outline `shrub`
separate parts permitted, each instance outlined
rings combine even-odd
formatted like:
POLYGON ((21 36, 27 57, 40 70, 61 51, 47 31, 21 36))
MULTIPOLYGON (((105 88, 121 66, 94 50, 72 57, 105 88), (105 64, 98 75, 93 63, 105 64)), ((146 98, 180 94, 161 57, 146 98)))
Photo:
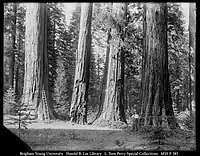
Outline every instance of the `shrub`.
POLYGON ((184 120, 183 118, 183 123, 184 125, 188 130, 195 131, 195 127, 196 123, 195 114, 190 114, 192 115, 188 115, 184 120))
POLYGON ((148 149, 153 150, 193 150, 197 147, 195 147, 195 141, 194 143, 195 138, 194 133, 182 130, 177 128, 178 129, 173 129, 173 131, 169 129, 165 128, 161 126, 156 127, 154 126, 144 126, 140 131, 140 133, 139 133, 142 139, 145 140, 145 143, 141 144, 148 149))
POLYGON ((5 119, 4 117, 4 124, 6 125, 10 125, 17 126, 20 131, 21 127, 23 129, 27 129, 28 124, 30 124, 34 122, 35 122, 34 118, 31 118, 31 116, 30 111, 31 113, 29 106, 26 104, 21 102, 22 97, 18 102, 17 104, 16 102, 15 113, 13 117, 13 115, 9 116, 8 115, 5 119))
POLYGON ((64 120, 70 121, 68 120, 70 120, 69 111, 69 107, 68 109, 67 105, 62 105, 58 107, 54 107, 55 110, 58 115, 59 113, 59 119, 64 120))
POLYGON ((149 149, 153 150, 152 149, 156 150, 161 149, 163 150, 163 146, 166 145, 168 145, 168 142, 166 142, 166 139, 170 137, 171 135, 172 137, 172 131, 169 129, 165 128, 161 126, 156 127, 154 126, 144 126, 140 131, 139 133, 143 140, 145 140, 145 143, 141 144, 144 146, 148 149, 149 149))
POLYGON ((13 88, 9 88, 4 95, 3 99, 4 109, 4 114, 15 115, 16 115, 17 111, 17 108, 18 106, 16 102, 16 97, 15 92, 13 88))

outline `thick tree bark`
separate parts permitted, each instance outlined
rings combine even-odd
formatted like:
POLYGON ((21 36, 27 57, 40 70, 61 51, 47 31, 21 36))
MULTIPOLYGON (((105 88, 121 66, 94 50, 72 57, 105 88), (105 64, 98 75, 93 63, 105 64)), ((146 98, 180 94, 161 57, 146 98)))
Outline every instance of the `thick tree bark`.
MULTIPOLYGON (((98 120, 106 120, 110 122, 115 121, 119 121, 126 122, 124 110, 124 94, 123 96, 124 88, 124 81, 123 72, 124 72, 122 68, 124 68, 123 64, 124 58, 122 53, 124 53, 124 52, 123 48, 120 48, 120 33, 124 33, 121 30, 119 25, 115 25, 111 30, 112 42, 109 56, 108 67, 108 73, 106 86, 106 90, 102 113, 98 120)), ((125 11, 122 11, 122 5, 120 4, 114 4, 117 5, 113 7, 113 13, 116 19, 120 17, 120 18, 124 18, 126 15, 127 8, 127 4, 123 5, 125 11)))
MULTIPOLYGON (((190 3, 189 6, 189 103, 190 113, 192 113, 192 89, 191 72, 191 56, 192 54, 190 53, 194 53, 195 56, 196 54, 196 7, 195 3, 190 3)), ((194 62, 195 66, 196 64, 196 62, 194 62)), ((196 65, 195 67, 196 70, 196 65)))
POLYGON ((9 84, 11 88, 14 88, 14 73, 15 59, 16 43, 16 28, 17 12, 17 3, 13 3, 13 19, 12 23, 13 21, 12 28, 12 46, 13 50, 11 55, 10 58, 9 73, 9 84))
POLYGON ((144 3, 143 8, 143 45, 142 60, 142 66, 141 77, 140 92, 140 103, 141 107, 140 114, 141 118, 140 119, 140 123, 141 125, 144 121, 143 118, 145 115, 146 104, 144 102, 144 95, 146 94, 147 88, 144 88, 149 85, 144 85, 144 82, 149 82, 145 79, 147 78, 145 75, 146 54, 146 33, 147 29, 146 16, 146 6, 144 3))
POLYGON ((48 98, 49 98, 48 91, 48 70, 47 47, 47 23, 46 4, 42 3, 31 3, 27 4, 26 21, 25 44, 25 72, 24 81, 23 96, 22 103, 28 105, 30 109, 32 117, 39 120, 44 120, 44 107, 42 103, 42 99, 41 92, 43 86, 47 97, 47 104, 49 109, 48 109, 50 116, 50 118, 53 118, 53 108, 48 98))
POLYGON ((87 108, 88 98, 89 78, 89 69, 91 50, 91 30, 92 10, 92 3, 85 3, 80 7, 82 7, 80 25, 79 39, 78 46, 76 62, 76 67, 74 83, 72 99, 70 111, 71 120, 72 122, 84 124, 87 123, 87 108))
MULTIPOLYGON (((124 109, 125 108, 124 105, 125 104, 124 99, 124 76, 125 60, 124 56, 125 50, 125 46, 123 46, 119 49, 118 58, 119 58, 118 62, 119 66, 118 64, 119 73, 121 73, 118 75, 117 92, 119 96, 117 96, 117 101, 118 99, 117 103, 119 103, 120 115, 121 119, 120 120, 124 122, 126 122, 125 114, 124 109)), ((122 8, 124 12, 123 13, 124 21, 125 21, 121 27, 120 25, 120 38, 124 44, 125 41, 127 25, 128 24, 127 21, 127 13, 128 3, 125 3, 121 6, 124 8, 122 8)))
POLYGON ((147 3, 146 6, 146 31, 145 40, 146 46, 145 50, 146 56, 145 65, 144 73, 145 71, 145 80, 143 86, 146 90, 143 96, 144 100, 142 106, 146 106, 145 111, 145 117, 144 126, 151 125, 157 126, 164 123, 164 122, 159 119, 167 117, 167 126, 174 127, 178 126, 175 119, 174 114, 172 107, 172 103, 170 87, 169 81, 168 64, 167 40, 167 7, 166 3, 147 3))
POLYGON ((103 108, 104 100, 105 100, 106 90, 107 81, 108 71, 109 58, 110 50, 110 42, 109 44, 111 37, 111 29, 109 29, 107 33, 107 38, 106 45, 107 43, 106 54, 106 59, 104 67, 103 81, 102 83, 100 96, 99 109, 97 114, 94 120, 90 123, 88 124, 92 124, 95 120, 99 118, 102 112, 103 108))

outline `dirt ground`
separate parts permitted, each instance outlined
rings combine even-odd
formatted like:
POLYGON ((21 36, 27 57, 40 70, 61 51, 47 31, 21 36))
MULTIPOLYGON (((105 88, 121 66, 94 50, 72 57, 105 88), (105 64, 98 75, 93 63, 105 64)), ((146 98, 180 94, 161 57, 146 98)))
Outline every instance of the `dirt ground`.
MULTIPOLYGON (((104 127, 100 127, 91 125, 73 125, 69 122, 54 121, 48 124, 42 123, 36 123, 30 124, 26 130, 21 130, 21 139, 25 141, 33 150, 74 150, 131 150, 137 150, 142 149, 140 137, 135 133, 129 131, 125 131, 120 129, 113 129, 104 127)), ((4 125, 17 135, 18 131, 16 127, 4 125)))

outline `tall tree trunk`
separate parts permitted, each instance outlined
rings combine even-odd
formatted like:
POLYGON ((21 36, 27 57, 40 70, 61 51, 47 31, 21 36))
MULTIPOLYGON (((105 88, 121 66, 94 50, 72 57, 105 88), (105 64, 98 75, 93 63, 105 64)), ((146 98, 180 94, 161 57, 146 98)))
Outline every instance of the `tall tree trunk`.
MULTIPOLYGON (((120 25, 116 25, 112 28, 111 32, 112 38, 111 51, 109 55, 108 68, 108 73, 106 86, 105 101, 104 99, 103 110, 101 116, 100 115, 99 120, 106 120, 110 122, 115 121, 119 121, 126 122, 124 110, 123 92, 123 85, 124 87, 123 81, 124 79, 122 75, 123 69, 121 69, 123 66, 121 61, 123 58, 123 53, 121 48, 119 48, 120 34, 120 25)), ((122 5, 120 4, 115 4, 116 6, 117 7, 113 6, 113 14, 117 16, 113 18, 119 18, 122 14, 122 18, 127 15, 122 10, 122 5)), ((123 6, 126 10, 127 9, 126 4, 123 6)))
POLYGON ((183 106, 182 111, 185 111, 188 105, 188 94, 187 83, 184 83, 183 86, 184 89, 183 94, 184 95, 183 102, 183 106))
POLYGON ((97 79, 98 86, 98 90, 99 90, 100 76, 100 66, 99 57, 100 59, 99 54, 99 47, 97 50, 97 73, 98 79, 97 77, 98 81, 97 79))
MULTIPOLYGON (((195 56, 196 54, 195 55, 196 51, 196 7, 195 3, 189 3, 189 103, 190 113, 192 113, 192 89, 191 72, 191 55, 193 52, 195 56)), ((196 62, 194 62, 195 66, 196 64, 196 62)), ((196 70, 196 65, 195 67, 196 70)))
POLYGON ((17 97, 18 100, 20 96, 19 85, 19 74, 20 64, 20 60, 23 61, 20 59, 20 55, 22 46, 22 38, 20 32, 18 36, 19 37, 18 40, 18 54, 17 52, 18 58, 18 63, 16 68, 15 81, 15 93, 17 97))
POLYGON ((95 120, 99 118, 102 112, 103 108, 103 104, 105 99, 106 89, 107 82, 108 70, 109 59, 110 47, 110 42, 109 44, 111 37, 111 29, 109 29, 107 33, 107 37, 106 46, 107 44, 106 53, 106 59, 104 67, 103 81, 102 83, 100 97, 99 102, 100 100, 99 105, 99 109, 97 114, 94 120, 90 123, 88 124, 92 124, 95 120))
POLYGON ((15 56, 16 56, 16 65, 15 80, 15 92, 17 99, 18 100, 19 100, 22 94, 23 90, 23 76, 24 72, 20 70, 24 69, 23 68, 24 58, 24 49, 22 37, 22 35, 19 31, 18 35, 17 46, 17 52, 15 56))
POLYGON ((47 15, 46 4, 42 3, 31 3, 27 4, 26 21, 25 44, 25 72, 24 81, 23 96, 22 103, 23 103, 29 106, 31 113, 32 117, 39 120, 44 120, 43 115, 44 117, 44 107, 42 103, 42 99, 41 92, 43 86, 47 97, 47 101, 48 109, 50 116, 50 118, 54 118, 53 113, 53 108, 48 98, 49 98, 48 91, 48 70, 47 47, 47 15))
MULTIPOLYGON (((106 92, 107 81, 108 71, 109 58, 110 52, 110 48, 111 32, 111 28, 109 28, 107 32, 107 36, 106 45, 107 45, 106 52, 106 58, 104 67, 103 80, 101 88, 99 103, 99 107, 98 112, 94 120, 90 123, 88 124, 91 124, 100 117, 101 114, 103 110, 103 106, 105 98, 106 92)), ((108 3, 107 6, 110 10, 112 7, 112 3, 108 3)))
POLYGON ((180 96, 179 89, 177 89, 176 94, 176 104, 177 112, 179 113, 181 110, 181 106, 180 103, 181 105, 180 100, 180 96))
MULTIPOLYGON (((118 78, 117 91, 119 95, 118 97, 117 95, 118 99, 118 100, 120 112, 121 121, 126 122, 125 114, 124 109, 125 111, 124 106, 125 102, 124 101, 124 76, 125 60, 124 55, 126 50, 125 49, 125 45, 124 47, 123 45, 119 51, 118 55, 119 59, 118 61, 119 67, 118 69, 120 70, 119 73, 120 73, 118 78)), ((123 11, 124 9, 123 15, 125 22, 124 21, 123 26, 120 27, 120 38, 125 44, 126 31, 127 27, 126 29, 128 23, 127 22, 127 17, 128 3, 124 3, 123 6, 123 11)))
POLYGON ((169 81, 168 64, 167 38, 167 7, 166 3, 147 3, 146 6, 146 33, 145 37, 146 47, 145 74, 144 87, 148 88, 144 95, 144 101, 143 105, 146 105, 145 114, 145 118, 144 125, 152 125, 157 126, 163 123, 160 119, 167 116, 167 122, 170 127, 174 127, 178 126, 175 119, 172 104, 171 94, 169 81))
POLYGON ((13 3, 13 19, 12 23, 13 21, 12 26, 12 46, 13 50, 11 55, 10 58, 9 73, 9 84, 11 88, 14 88, 14 73, 15 59, 16 43, 16 28, 17 12, 17 3, 13 3))
POLYGON ((128 110, 129 109, 128 102, 128 85, 126 85, 125 94, 125 110, 128 110))
POLYGON ((19 80, 19 65, 20 67, 19 62, 16 68, 15 81, 15 89, 16 99, 18 102, 19 96, 18 88, 19 80))
POLYGON ((146 36, 147 32, 146 34, 147 29, 146 16, 146 6, 147 5, 143 4, 143 45, 142 60, 142 66, 141 77, 140 92, 140 116, 141 116, 140 120, 141 124, 144 122, 143 118, 145 115, 146 103, 144 103, 144 95, 146 94, 147 90, 146 86, 147 86, 149 85, 144 85, 144 81, 145 82, 147 83, 148 81, 146 80, 147 76, 145 76, 145 66, 146 62, 145 61, 147 60, 146 55, 147 51, 146 53, 146 36))
MULTIPOLYGON (((175 95, 176 102, 177 112, 179 113, 181 110, 180 95, 180 83, 178 83, 176 87, 177 87, 176 94, 175 92, 176 96, 175 95)), ((180 79, 181 71, 179 65, 179 50, 175 51, 177 52, 176 63, 176 79, 179 80, 180 79)))
POLYGON ((91 51, 91 32, 92 12, 92 3, 85 3, 80 7, 82 7, 81 14, 80 27, 79 38, 77 54, 76 63, 76 67, 74 83, 72 99, 70 111, 71 120, 72 122, 84 124, 87 123, 87 108, 88 98, 89 78, 89 66, 91 51))

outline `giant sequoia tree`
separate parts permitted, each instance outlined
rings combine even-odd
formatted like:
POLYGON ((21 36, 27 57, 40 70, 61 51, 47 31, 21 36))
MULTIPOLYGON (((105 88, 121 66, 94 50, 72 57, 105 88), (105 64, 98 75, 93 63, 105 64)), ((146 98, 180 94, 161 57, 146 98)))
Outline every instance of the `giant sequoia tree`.
MULTIPOLYGON (((43 120, 44 111, 44 107, 42 104, 41 91, 44 86, 44 88, 45 92, 48 93, 48 70, 47 47, 47 23, 46 4, 42 3, 35 3, 31 4, 27 4, 26 21, 25 44, 25 73, 24 80, 23 97, 22 102, 30 107, 32 116, 39 119, 39 120, 43 120)), ((50 117, 53 117, 53 111, 52 106, 48 98, 50 96, 47 94, 47 102, 49 109, 48 109, 50 113, 50 117)))
POLYGON ((157 126, 163 123, 158 120, 167 115, 167 122, 170 127, 177 126, 172 107, 172 102, 170 88, 169 80, 168 63, 167 40, 167 7, 166 3, 147 3, 145 7, 145 17, 144 26, 145 30, 144 35, 144 48, 145 46, 144 53, 144 73, 143 90, 142 99, 143 97, 142 104, 144 112, 142 117, 145 116, 144 125, 152 125, 157 126))
POLYGON ((80 123, 84 124, 87 123, 87 107, 88 97, 89 77, 89 65, 91 50, 91 30, 92 10, 92 3, 83 3, 81 7, 81 14, 80 25, 79 38, 77 54, 76 59, 76 66, 74 82, 73 92, 70 111, 71 121, 76 123, 80 123))
POLYGON ((124 98, 123 94, 124 90, 124 62, 123 53, 124 55, 123 46, 123 39, 124 39, 121 34, 124 34, 122 27, 121 22, 124 23, 123 19, 126 19, 127 5, 125 2, 122 6, 122 4, 113 4, 112 13, 113 13, 112 22, 113 25, 111 29, 111 33, 112 39, 110 47, 110 52, 108 53, 109 57, 107 62, 108 64, 108 72, 106 72, 106 68, 104 74, 108 74, 107 77, 106 87, 104 100, 103 106, 102 113, 98 120, 117 121, 119 121, 126 122, 124 110, 124 98), (120 23, 118 20, 120 19, 120 23))

